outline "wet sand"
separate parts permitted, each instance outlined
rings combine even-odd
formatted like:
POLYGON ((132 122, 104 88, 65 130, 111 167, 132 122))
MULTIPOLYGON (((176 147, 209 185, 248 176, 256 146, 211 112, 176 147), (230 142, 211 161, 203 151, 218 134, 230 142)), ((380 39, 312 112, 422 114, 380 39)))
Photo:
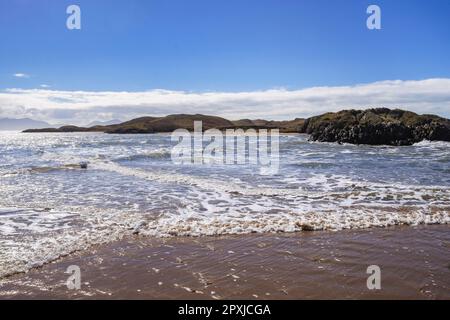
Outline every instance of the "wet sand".
POLYGON ((0 299, 28 299, 39 298, 62 299, 359 299, 450 299, 450 225, 431 225, 414 227, 396 227, 381 229, 351 230, 336 232, 304 232, 293 234, 271 234, 216 237, 156 239, 137 236, 76 253, 24 274, 19 274, 0 281, 0 299), (67 290, 66 281, 68 276, 65 272, 69 265, 78 265, 81 269, 81 290, 67 290), (368 290, 366 284, 367 277, 366 270, 369 265, 378 265, 381 269, 381 290, 368 290))

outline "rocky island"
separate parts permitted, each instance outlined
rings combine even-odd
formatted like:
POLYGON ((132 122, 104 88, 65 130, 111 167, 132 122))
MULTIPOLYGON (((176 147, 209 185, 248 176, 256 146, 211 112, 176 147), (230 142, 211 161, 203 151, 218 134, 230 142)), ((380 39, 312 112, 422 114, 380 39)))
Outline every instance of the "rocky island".
POLYGON ((103 126, 95 126, 87 128, 72 126, 66 126, 59 128, 37 129, 25 130, 26 133, 45 132, 104 132, 110 134, 143 134, 163 132, 171 132, 179 128, 193 130, 194 121, 202 121, 204 131, 213 128, 224 130, 229 129, 278 129, 283 133, 309 133, 311 141, 376 145, 394 145, 398 146, 414 144, 423 140, 438 141, 450 141, 450 120, 434 115, 419 115, 413 112, 396 109, 392 110, 387 108, 376 108, 364 110, 345 110, 334 113, 327 113, 306 119, 299 118, 288 121, 251 120, 247 119, 232 121, 219 117, 198 114, 194 115, 180 114, 161 117, 142 117, 118 124, 103 126))
POLYGON ((450 120, 433 115, 419 115, 413 112, 396 109, 392 110, 385 108, 376 108, 378 109, 358 110, 346 110, 335 113, 328 113, 318 116, 306 119, 301 132, 310 134, 312 141, 376 145, 410 145, 424 140, 437 141, 450 141, 450 120))

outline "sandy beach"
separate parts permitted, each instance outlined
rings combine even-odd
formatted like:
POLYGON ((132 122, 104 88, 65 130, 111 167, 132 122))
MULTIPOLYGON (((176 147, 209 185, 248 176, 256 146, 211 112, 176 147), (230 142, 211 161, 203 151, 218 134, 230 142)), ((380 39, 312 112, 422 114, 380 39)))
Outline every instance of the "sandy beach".
POLYGON ((304 232, 292 234, 279 234, 247 235, 221 237, 177 238, 161 239, 137 236, 70 255, 24 274, 14 275, 0 282, 0 297, 6 299, 30 299, 39 298, 64 299, 320 299, 450 299, 450 225, 429 225, 429 226, 380 228, 334 232, 304 232), (81 270, 81 290, 69 290, 65 284, 68 276, 65 272, 69 265, 78 265, 81 270), (381 290, 368 290, 366 284, 367 277, 366 270, 369 265, 378 265, 381 269, 381 290))

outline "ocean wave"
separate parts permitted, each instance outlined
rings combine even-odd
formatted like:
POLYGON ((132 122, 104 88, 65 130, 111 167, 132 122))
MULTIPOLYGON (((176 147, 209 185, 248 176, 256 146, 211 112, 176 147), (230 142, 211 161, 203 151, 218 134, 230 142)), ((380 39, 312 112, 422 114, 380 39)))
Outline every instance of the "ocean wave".
POLYGON ((281 215, 277 214, 271 215, 260 215, 241 217, 207 217, 199 219, 176 216, 140 224, 144 226, 139 230, 140 234, 151 236, 214 236, 236 234, 263 233, 289 233, 303 231, 335 231, 347 229, 358 229, 399 225, 440 224, 450 224, 450 207, 419 209, 406 207, 394 212, 388 208, 366 207, 357 208, 343 208, 323 214, 325 212, 311 212, 299 214, 281 215))
POLYGON ((433 147, 446 148, 450 147, 450 142, 446 141, 435 141, 423 140, 423 141, 416 143, 412 146, 423 147, 423 146, 427 147, 433 147))
POLYGON ((117 212, 103 216, 99 216, 85 210, 85 214, 77 213, 85 219, 90 215, 92 220, 97 220, 87 228, 79 230, 67 228, 51 232, 51 236, 34 239, 33 242, 18 242, 12 238, 0 241, 3 249, 0 253, 0 279, 15 274, 25 272, 33 268, 39 267, 74 252, 87 249, 93 245, 108 243, 135 234, 142 236, 162 237, 185 236, 197 237, 202 236, 214 236, 256 233, 288 233, 306 231, 315 231, 371 228, 376 227, 385 227, 397 225, 442 224, 450 224, 450 206, 437 207, 431 206, 427 208, 405 207, 395 209, 379 207, 344 207, 333 210, 322 212, 313 211, 309 212, 284 214, 244 214, 237 212, 233 212, 227 215, 207 216, 202 216, 195 212, 186 211, 180 215, 167 215, 157 219, 142 219, 142 215, 117 212))
POLYGON ((0 176, 7 177, 21 175, 34 174, 49 173, 55 171, 71 170, 75 170, 82 169, 81 167, 81 163, 77 164, 68 164, 62 165, 48 166, 44 166, 25 168, 20 168, 15 170, 7 171, 3 171, 0 176))
MULTIPOLYGON (((422 196, 423 192, 437 193, 441 193, 445 200, 450 201, 450 193, 447 186, 434 185, 428 186, 410 184, 406 185, 398 183, 377 183, 366 181, 356 180, 342 175, 316 174, 305 180, 298 181, 307 187, 306 188, 290 189, 259 186, 257 187, 243 183, 239 183, 214 179, 210 177, 202 177, 172 172, 156 171, 150 171, 123 166, 112 162, 98 162, 91 163, 91 167, 98 170, 106 170, 115 172, 122 175, 133 176, 146 180, 155 181, 162 183, 173 183, 196 186, 200 188, 244 195, 249 196, 312 196, 323 197, 334 191, 341 190, 345 190, 350 193, 354 191, 360 192, 365 190, 368 192, 382 192, 382 195, 390 195, 400 194, 422 196), (311 186, 318 186, 320 190, 309 191, 311 186)), ((363 196, 368 196, 368 194, 363 194, 363 196)))
POLYGON ((163 149, 159 150, 155 150, 150 152, 140 153, 129 155, 118 157, 112 160, 115 161, 128 161, 145 160, 149 159, 150 160, 167 160, 171 158, 171 151, 168 149, 163 149))
POLYGON ((1 209, 2 213, 14 211, 17 222, 0 218, 0 232, 2 236, 0 240, 0 279, 14 274, 26 272, 33 268, 39 267, 74 252, 86 249, 93 245, 112 242, 125 236, 138 220, 134 220, 132 214, 109 211, 100 213, 96 208, 74 208, 69 212, 58 212, 51 210, 38 213, 35 209, 17 208, 1 209), (76 227, 73 218, 81 224, 76 227), (50 220, 57 223, 50 223, 50 220))

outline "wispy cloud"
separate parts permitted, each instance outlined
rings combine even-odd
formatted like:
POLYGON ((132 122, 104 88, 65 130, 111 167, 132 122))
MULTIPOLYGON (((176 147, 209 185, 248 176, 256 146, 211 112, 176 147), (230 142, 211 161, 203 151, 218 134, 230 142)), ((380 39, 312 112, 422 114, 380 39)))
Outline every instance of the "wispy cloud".
POLYGON ((298 90, 275 89, 271 90, 246 92, 208 92, 202 93, 178 91, 156 90, 137 92, 115 92, 59 91, 47 89, 8 89, 0 93, 0 117, 26 117, 60 123, 84 124, 93 120, 128 119, 144 115, 164 115, 174 113, 200 113, 223 116, 231 119, 246 118, 289 119, 297 117, 307 117, 325 112, 351 108, 362 109, 376 107, 400 108, 420 113, 432 113, 450 118, 450 79, 429 79, 417 81, 385 81, 351 86, 315 87, 298 90))
POLYGON ((23 73, 16 73, 12 75, 15 77, 18 78, 30 78, 30 75, 23 73))
POLYGON ((52 86, 45 84, 41 84, 40 87, 43 88, 49 88, 52 86))

